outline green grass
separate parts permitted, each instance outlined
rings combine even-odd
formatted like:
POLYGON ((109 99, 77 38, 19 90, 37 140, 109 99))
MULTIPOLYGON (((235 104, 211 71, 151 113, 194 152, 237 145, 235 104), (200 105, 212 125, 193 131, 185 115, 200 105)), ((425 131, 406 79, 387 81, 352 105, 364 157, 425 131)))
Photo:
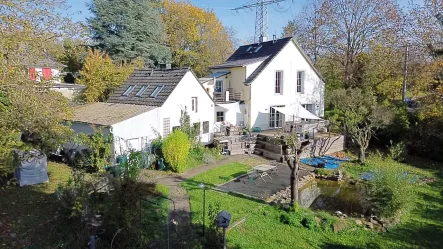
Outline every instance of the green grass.
POLYGON ((10 186, 0 190, 0 219, 3 224, 2 227, 6 233, 0 233, 0 245, 7 246, 4 248, 12 247, 12 238, 7 234, 14 233, 22 240, 29 241, 33 241, 43 239, 47 236, 48 231, 43 230, 37 226, 41 225, 54 219, 57 213, 58 208, 56 198, 54 194, 60 184, 65 184, 71 175, 71 168, 63 164, 48 162, 48 168, 49 182, 37 185, 20 187, 18 186, 10 186), (36 230, 21 236, 26 232, 33 228, 36 230))
MULTIPOLYGON (((405 164, 396 164, 392 166, 383 165, 382 161, 373 162, 372 167, 391 167, 436 178, 433 183, 416 186, 417 197, 414 203, 414 209, 402 217, 400 224, 385 233, 376 233, 351 226, 347 229, 337 234, 330 231, 311 230, 301 227, 295 227, 284 224, 278 220, 283 211, 253 199, 249 199, 241 196, 209 190, 206 191, 207 205, 219 202, 222 210, 226 210, 232 214, 232 224, 245 216, 246 222, 228 232, 227 237, 229 247, 234 248, 337 248, 440 248, 443 243, 443 188, 443 173, 425 166, 436 163, 419 160, 420 168, 405 164)), ((200 181, 208 185, 217 185, 245 172, 249 166, 240 164, 228 164, 194 177, 181 184, 188 190, 191 200, 192 223, 202 224, 202 206, 203 192, 196 186, 200 181)), ((344 167, 349 174, 356 176, 361 172, 368 170, 372 166, 360 166, 356 164, 348 164, 344 167)), ((443 165, 439 164, 440 170, 443 165)), ((206 225, 210 221, 206 220, 206 225)))

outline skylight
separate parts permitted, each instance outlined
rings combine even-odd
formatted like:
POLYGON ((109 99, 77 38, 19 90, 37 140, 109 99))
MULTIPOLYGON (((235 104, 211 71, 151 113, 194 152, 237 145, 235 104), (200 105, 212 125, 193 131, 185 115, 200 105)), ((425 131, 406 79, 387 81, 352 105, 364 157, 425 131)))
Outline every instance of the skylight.
POLYGON ((249 46, 247 50, 245 51, 248 52, 249 52, 253 47, 254 46, 249 46))
POLYGON ((254 53, 259 51, 262 46, 262 45, 258 46, 254 51, 254 53))
POLYGON ((146 90, 147 90, 148 86, 142 86, 142 88, 138 91, 136 95, 137 97, 141 97, 146 90))
POLYGON ((122 95, 124 96, 128 96, 133 90, 135 87, 135 85, 130 85, 122 95))
POLYGON ((160 92, 162 90, 163 86, 156 86, 156 87, 152 93, 151 93, 150 97, 154 97, 153 98, 157 97, 157 96, 160 92))

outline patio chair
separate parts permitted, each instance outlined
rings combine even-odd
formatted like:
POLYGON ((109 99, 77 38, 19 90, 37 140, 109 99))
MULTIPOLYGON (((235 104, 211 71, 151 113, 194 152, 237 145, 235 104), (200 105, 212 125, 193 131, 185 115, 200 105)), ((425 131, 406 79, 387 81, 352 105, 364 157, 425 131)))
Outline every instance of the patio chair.
POLYGON ((258 176, 256 172, 254 171, 248 171, 248 184, 252 184, 256 185, 256 180, 258 176))

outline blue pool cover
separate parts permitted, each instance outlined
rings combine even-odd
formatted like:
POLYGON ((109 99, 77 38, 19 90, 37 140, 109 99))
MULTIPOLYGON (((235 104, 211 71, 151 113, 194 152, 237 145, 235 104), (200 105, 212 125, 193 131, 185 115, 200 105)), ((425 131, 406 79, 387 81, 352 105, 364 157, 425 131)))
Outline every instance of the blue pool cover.
POLYGON ((320 157, 310 158, 305 158, 301 159, 301 162, 307 165, 318 167, 318 163, 325 163, 325 168, 328 169, 334 169, 338 168, 341 163, 348 161, 350 161, 350 159, 348 158, 339 158, 331 156, 324 156, 320 157))

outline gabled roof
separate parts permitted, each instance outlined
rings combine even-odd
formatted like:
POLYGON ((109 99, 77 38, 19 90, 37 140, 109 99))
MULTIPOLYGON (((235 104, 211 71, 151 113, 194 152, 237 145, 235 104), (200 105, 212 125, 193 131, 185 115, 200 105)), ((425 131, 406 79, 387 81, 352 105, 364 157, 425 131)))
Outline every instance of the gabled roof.
POLYGON ((138 105, 153 106, 158 107, 162 106, 178 84, 189 70, 190 69, 168 69, 164 70, 158 69, 137 69, 131 74, 121 87, 115 91, 113 95, 108 100, 109 103, 131 104, 138 105), (150 97, 150 96, 158 86, 162 87, 160 91, 156 97, 150 97), (127 95, 123 95, 130 86, 135 86, 133 90, 127 95), (136 96, 142 87, 146 88, 144 92, 141 96, 136 96))
POLYGON ((98 102, 95 103, 80 105, 73 107, 73 118, 70 119, 71 121, 92 124, 107 126, 112 125, 136 116, 154 109, 157 107, 153 107, 138 105, 118 104, 112 103, 108 103, 98 102))
POLYGON ((292 41, 293 43, 300 52, 304 58, 309 64, 320 78, 323 80, 323 78, 317 69, 316 69, 311 61, 298 44, 292 37, 286 37, 281 39, 266 41, 268 42, 250 44, 239 47, 228 59, 225 63, 211 67, 211 69, 229 68, 236 67, 240 67, 252 64, 258 62, 262 61, 262 63, 257 67, 255 71, 251 73, 244 83, 249 84, 253 82, 256 78, 267 66, 283 49, 286 45, 292 41))

